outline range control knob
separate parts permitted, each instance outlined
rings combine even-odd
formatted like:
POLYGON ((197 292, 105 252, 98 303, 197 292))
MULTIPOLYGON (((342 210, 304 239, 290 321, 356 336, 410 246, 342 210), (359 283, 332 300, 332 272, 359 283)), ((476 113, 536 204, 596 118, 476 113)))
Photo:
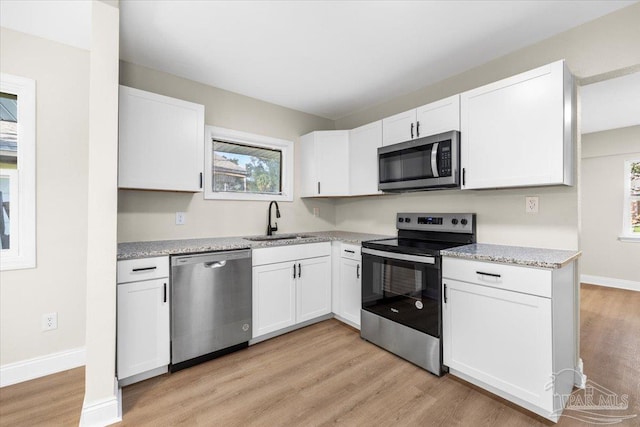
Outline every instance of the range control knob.
POLYGON ((404 222, 404 218, 400 217, 399 217, 398 221, 401 223, 404 222))
POLYGON ((451 221, 453 225, 457 225, 458 223, 458 219, 455 218, 454 217, 451 221))
POLYGON ((407 217, 406 216, 405 221, 406 223, 410 223, 411 221, 411 219, 407 217))
POLYGON ((465 218, 461 219, 461 221, 460 221, 462 225, 466 225, 468 223, 467 219, 463 219, 465 218))

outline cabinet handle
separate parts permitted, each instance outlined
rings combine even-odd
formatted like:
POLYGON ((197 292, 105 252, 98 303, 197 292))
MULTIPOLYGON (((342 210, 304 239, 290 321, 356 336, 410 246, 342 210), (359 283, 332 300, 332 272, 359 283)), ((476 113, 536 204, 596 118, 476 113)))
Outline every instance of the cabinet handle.
POLYGON ((360 276, 360 264, 358 264, 357 267, 357 277, 359 280, 360 276))
POLYGON ((464 186, 466 183, 466 170, 464 167, 462 170, 462 185, 464 186))
POLYGON ((355 254, 355 251, 353 250, 349 250, 345 249, 344 252, 351 253, 351 254, 355 254))
POLYGON ((302 264, 298 263, 298 278, 301 278, 301 265, 302 264))
POLYGON ((447 286, 448 285, 444 284, 444 302, 446 305, 447 301, 447 286))
POLYGON ((168 302, 167 301, 167 285, 168 284, 164 283, 164 288, 163 293, 164 295, 163 300, 164 298, 164 303, 168 302))
POLYGON ((293 267, 293 277, 295 280, 296 276, 296 266, 294 262, 293 267))
POLYGON ((149 267, 137 268, 132 269, 132 272, 136 272, 145 271, 154 270, 158 267, 154 266, 153 267, 149 267))
POLYGON ((500 274, 489 273, 478 271, 476 271, 476 274, 488 276, 498 278, 502 277, 501 276, 500 274))
POLYGON ((317 183, 317 191, 319 195, 321 192, 321 188, 319 180, 317 183))
POLYGON ((414 123, 411 123, 410 129, 411 135, 411 139, 415 138, 414 137, 414 123))
POLYGON ((419 137, 419 125, 420 125, 419 121, 417 121, 416 128, 416 137, 419 137))
POLYGON ((203 173, 200 173, 199 176, 199 188, 202 189, 203 187, 203 173))

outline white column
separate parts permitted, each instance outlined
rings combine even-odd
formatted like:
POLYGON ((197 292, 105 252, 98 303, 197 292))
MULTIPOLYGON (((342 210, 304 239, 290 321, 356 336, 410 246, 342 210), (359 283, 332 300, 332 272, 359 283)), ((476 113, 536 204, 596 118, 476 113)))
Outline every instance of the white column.
POLYGON ((88 206, 87 277, 86 362, 85 395, 80 423, 81 426, 102 426, 114 423, 121 419, 118 388, 115 384, 116 296, 117 215, 118 115, 119 45, 119 9, 111 3, 92 0, 92 38, 90 55, 89 104, 88 206))

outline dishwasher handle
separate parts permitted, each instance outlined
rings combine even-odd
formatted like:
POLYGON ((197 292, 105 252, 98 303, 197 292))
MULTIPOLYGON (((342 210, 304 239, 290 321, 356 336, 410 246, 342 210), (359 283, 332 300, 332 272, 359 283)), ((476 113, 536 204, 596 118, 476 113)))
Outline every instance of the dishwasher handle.
POLYGON ((219 261, 203 263, 205 268, 209 268, 211 269, 224 267, 226 264, 226 260, 223 260, 219 261))
POLYGON ((199 254, 174 256, 171 257, 171 267, 180 267, 192 264, 203 264, 209 268, 215 268, 224 266, 224 264, 217 265, 219 263, 223 263, 236 260, 247 259, 251 259, 251 249, 243 249, 239 250, 217 251, 199 254))

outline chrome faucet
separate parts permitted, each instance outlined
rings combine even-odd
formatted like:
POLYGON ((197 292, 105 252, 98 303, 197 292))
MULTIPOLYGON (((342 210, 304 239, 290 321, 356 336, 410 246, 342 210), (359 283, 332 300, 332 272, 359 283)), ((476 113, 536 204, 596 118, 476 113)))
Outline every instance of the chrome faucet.
POLYGON ((278 204, 276 201, 271 201, 269 205, 268 212, 268 221, 267 232, 267 236, 271 236, 274 232, 278 230, 277 225, 277 220, 272 228, 271 223, 271 216, 272 208, 273 204, 275 204, 276 210, 276 218, 280 218, 281 217, 278 204))

